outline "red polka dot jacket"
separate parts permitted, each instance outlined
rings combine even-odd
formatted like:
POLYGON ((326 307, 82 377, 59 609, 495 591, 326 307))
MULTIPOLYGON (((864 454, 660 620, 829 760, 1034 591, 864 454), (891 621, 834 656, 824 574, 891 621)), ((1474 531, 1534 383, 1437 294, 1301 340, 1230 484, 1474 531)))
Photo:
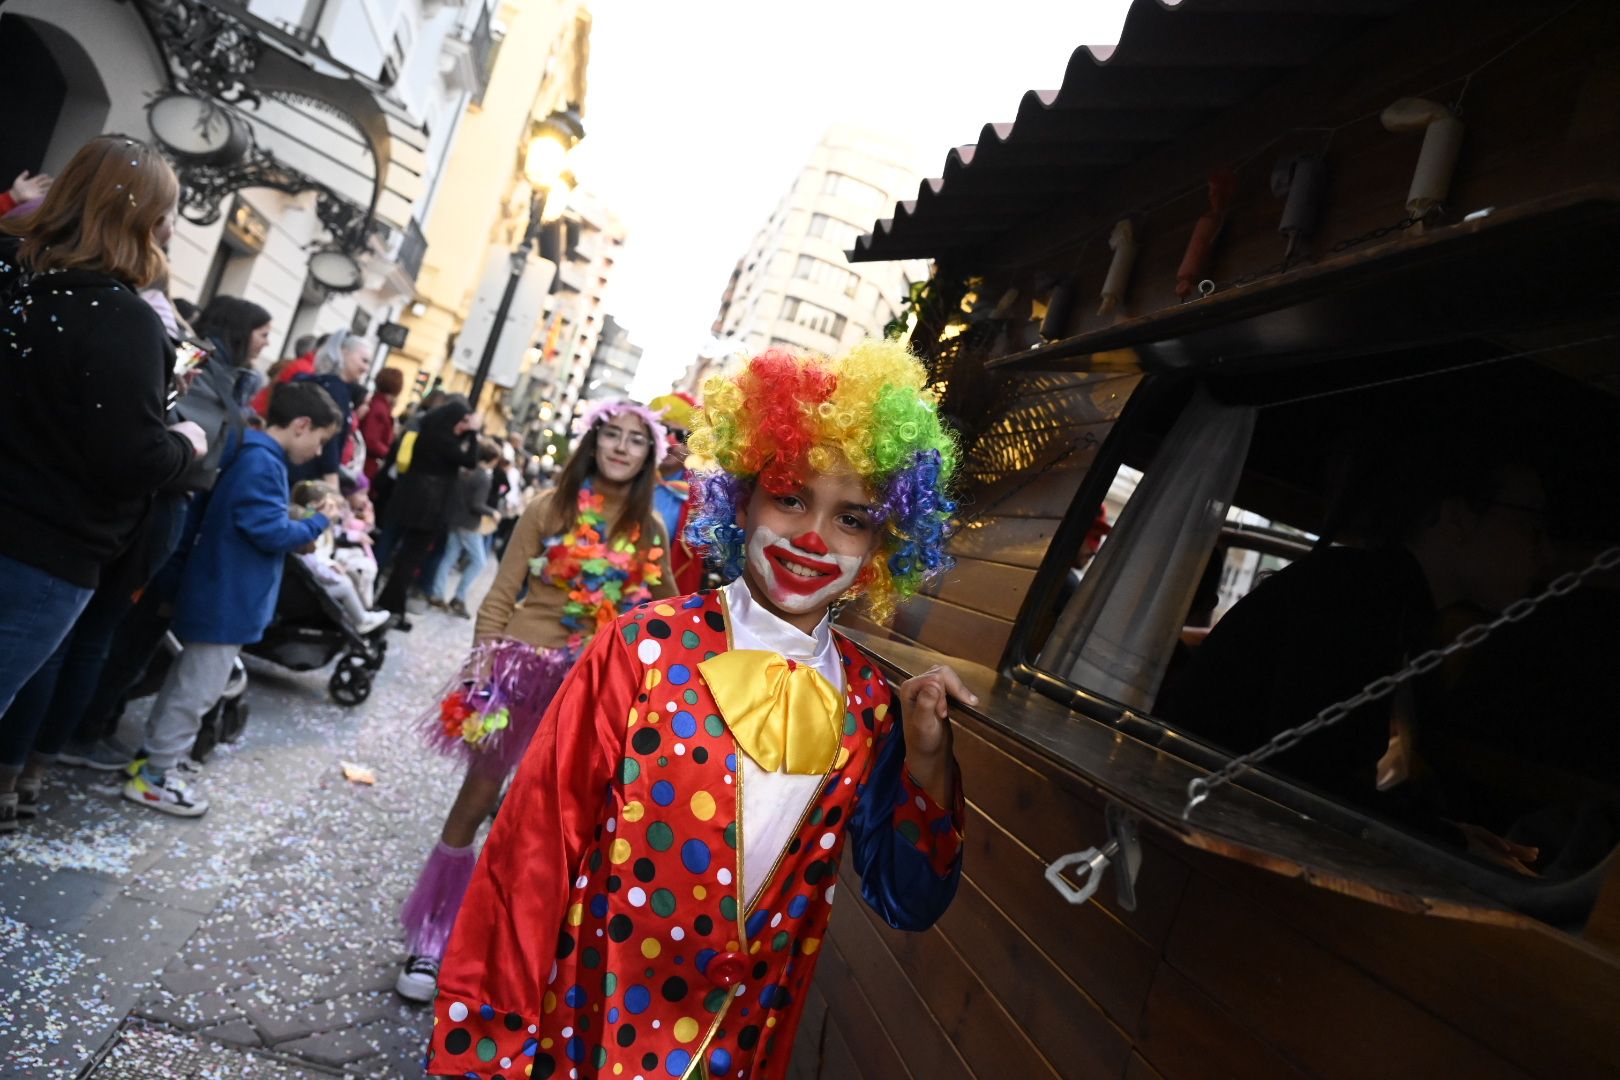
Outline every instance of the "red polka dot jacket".
POLYGON ((883 676, 849 641, 838 638, 846 689, 842 751, 769 878, 744 907, 738 750, 697 668, 729 645, 724 595, 710 591, 637 608, 596 637, 559 690, 516 776, 478 864, 441 971, 428 1069, 430 1075, 483 1078, 779 1078, 786 1074, 795 1032, 830 915, 839 859, 848 844, 868 903, 897 929, 926 930, 951 902, 960 873, 961 784, 950 809, 937 806, 905 772, 902 727, 883 676))

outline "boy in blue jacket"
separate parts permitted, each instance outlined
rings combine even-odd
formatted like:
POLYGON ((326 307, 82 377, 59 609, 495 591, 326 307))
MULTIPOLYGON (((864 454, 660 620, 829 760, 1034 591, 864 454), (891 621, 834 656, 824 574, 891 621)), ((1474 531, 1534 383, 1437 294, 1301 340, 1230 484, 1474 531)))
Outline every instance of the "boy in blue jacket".
POLYGON ((241 646, 260 640, 276 605, 285 555, 313 542, 328 526, 333 507, 321 506, 313 516, 295 521, 290 517, 288 467, 312 460, 338 429, 341 412, 326 391, 312 381, 279 383, 271 394, 265 432, 247 430, 242 444, 221 473, 211 493, 176 596, 172 631, 185 647, 168 672, 146 724, 144 757, 131 764, 123 795, 132 802, 174 815, 195 818, 209 807, 177 773, 201 727, 202 716, 223 693, 241 646))

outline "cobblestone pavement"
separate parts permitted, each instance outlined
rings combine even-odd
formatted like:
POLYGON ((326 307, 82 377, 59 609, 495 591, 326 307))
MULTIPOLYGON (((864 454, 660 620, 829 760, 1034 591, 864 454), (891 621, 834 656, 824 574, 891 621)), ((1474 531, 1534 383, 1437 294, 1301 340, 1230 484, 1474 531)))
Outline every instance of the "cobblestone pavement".
POLYGON ((423 755, 409 725, 452 671, 471 638, 471 623, 431 611, 415 617, 412 634, 392 634, 390 652, 370 700, 350 710, 326 696, 326 672, 296 674, 249 659, 251 716, 240 742, 216 751, 199 786, 213 805, 202 819, 174 819, 131 805, 90 770, 60 769, 45 788, 43 815, 0 843, 0 1077, 197 1078, 418 1077, 431 1014, 398 999, 391 989, 401 948, 396 912, 434 838, 460 778, 451 762, 423 755), (375 770, 375 787, 348 782, 338 764, 347 759, 375 770))

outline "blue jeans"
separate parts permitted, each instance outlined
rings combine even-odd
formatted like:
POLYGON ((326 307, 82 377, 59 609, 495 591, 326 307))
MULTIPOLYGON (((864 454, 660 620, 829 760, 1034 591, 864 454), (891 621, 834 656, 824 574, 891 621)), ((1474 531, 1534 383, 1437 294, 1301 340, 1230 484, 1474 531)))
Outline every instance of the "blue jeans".
POLYGON ((487 557, 485 538, 475 530, 454 529, 449 531, 442 557, 438 564, 429 593, 430 597, 444 599, 450 573, 464 552, 467 558, 467 564, 460 577, 455 594, 455 600, 465 605, 468 590, 482 569, 487 557))
POLYGON ((447 532, 440 530, 435 536, 433 543, 421 564, 420 574, 416 584, 423 594, 429 596, 437 595, 429 588, 438 578, 438 569, 445 552, 447 540, 447 532))
POLYGON ((37 733, 32 750, 37 756, 56 757, 82 724, 96 694, 120 627, 136 604, 137 595, 177 547, 189 511, 186 498, 161 494, 154 502, 144 536, 140 537, 127 562, 121 560, 104 570, 103 581, 65 639, 16 696, 0 722, 19 736, 31 728, 37 733))
MULTIPOLYGON (((68 634, 95 591, 76 585, 0 554, 0 646, 0 712, 8 709, 18 692, 49 659, 68 634)), ((19 766, 26 762, 36 732, 22 730, 9 722, 0 725, 0 765, 19 766)))

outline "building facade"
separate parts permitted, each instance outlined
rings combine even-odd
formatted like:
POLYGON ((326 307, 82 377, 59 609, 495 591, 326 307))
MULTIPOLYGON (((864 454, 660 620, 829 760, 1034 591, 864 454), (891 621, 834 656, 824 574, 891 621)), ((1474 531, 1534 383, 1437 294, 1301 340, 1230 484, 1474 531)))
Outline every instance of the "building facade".
POLYGON ((57 171, 86 139, 101 132, 123 132, 155 141, 175 158, 182 181, 181 217, 171 247, 171 294, 204 305, 215 295, 236 295, 260 304, 273 318, 272 348, 258 361, 265 367, 302 335, 344 328, 365 332, 393 319, 412 299, 424 244, 420 218, 434 201, 441 171, 467 106, 480 94, 493 43, 488 0, 12 0, 0 12, 0 89, 9 101, 0 171, 57 171), (188 125, 163 123, 165 105, 215 131, 236 135, 196 156, 176 152, 188 125), (336 251, 337 277, 311 271, 332 264, 336 251))
POLYGON ((499 417, 510 431, 523 431, 531 445, 544 454, 546 445, 566 442, 591 378, 591 368, 610 321, 606 300, 628 234, 619 217, 588 189, 575 190, 559 220, 558 237, 551 251, 557 262, 555 278, 514 388, 498 402, 499 417))
MULTIPOLYGON (((413 302, 399 320, 409 330, 405 345, 389 359, 422 389, 435 384, 455 393, 470 390, 473 374, 450 362, 467 317, 483 284, 501 275, 528 228, 532 193, 521 171, 523 150, 532 126, 554 112, 570 108, 584 114, 591 17, 583 0, 501 0, 494 12, 501 39, 482 99, 470 105, 461 119, 454 155, 444 164, 436 197, 425 219, 426 251, 413 302)), ((513 406, 532 397, 528 372, 542 356, 547 333, 553 328, 566 272, 560 269, 535 323, 522 331, 530 343, 514 387, 493 382, 483 398, 492 431, 501 430, 513 406)), ((561 251, 536 251, 566 265, 565 252, 579 247, 564 240, 561 251)), ((563 211, 564 223, 578 217, 572 208, 583 200, 576 193, 563 211)))
POLYGON ((586 401, 628 398, 630 385, 638 370, 644 350, 631 342, 628 330, 617 322, 611 314, 603 319, 603 326, 587 372, 581 400, 586 401))
POLYGON ((726 286, 714 328, 717 339, 731 345, 695 362, 680 383, 691 390, 734 353, 754 354, 774 346, 830 353, 881 331, 900 311, 900 303, 912 281, 926 278, 925 264, 908 262, 850 265, 844 255, 887 207, 916 191, 917 177, 906 165, 909 150, 901 142, 848 126, 836 126, 826 131, 792 186, 741 259, 726 286))

